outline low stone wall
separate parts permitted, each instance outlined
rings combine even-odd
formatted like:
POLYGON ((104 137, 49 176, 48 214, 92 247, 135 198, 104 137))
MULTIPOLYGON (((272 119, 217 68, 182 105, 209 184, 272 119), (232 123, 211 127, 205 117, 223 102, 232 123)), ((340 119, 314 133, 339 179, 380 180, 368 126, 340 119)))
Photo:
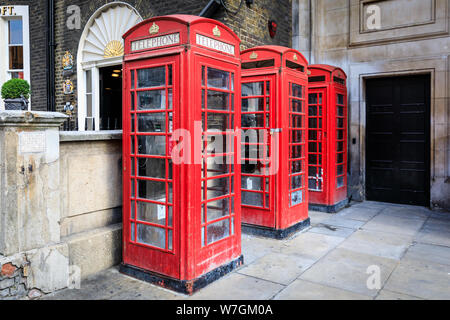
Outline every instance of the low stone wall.
POLYGON ((122 244, 122 149, 122 136, 121 131, 104 131, 100 132, 60 132, 60 151, 61 211, 61 241, 68 244, 69 258, 69 264, 79 269, 81 279, 117 264, 121 262, 122 244))
POLYGON ((58 132, 61 124, 67 117, 59 113, 10 111, 0 113, 0 299, 35 298, 67 287, 76 288, 86 276, 120 263, 122 247, 122 176, 121 171, 122 143, 120 131, 100 132, 58 132))

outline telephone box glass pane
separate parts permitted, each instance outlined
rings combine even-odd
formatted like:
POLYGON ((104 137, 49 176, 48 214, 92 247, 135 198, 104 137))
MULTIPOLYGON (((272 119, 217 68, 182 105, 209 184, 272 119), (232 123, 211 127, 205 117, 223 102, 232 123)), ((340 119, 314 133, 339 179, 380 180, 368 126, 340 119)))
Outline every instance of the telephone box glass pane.
POLYGON ((204 167, 205 161, 207 165, 206 168, 206 173, 208 178, 220 175, 222 175, 230 173, 230 167, 229 163, 233 160, 229 157, 229 161, 227 161, 227 156, 217 156, 215 157, 209 157, 205 160, 203 161, 202 168, 202 176, 204 179, 205 175, 205 165, 204 167))
POLYGON ((138 70, 137 75, 138 84, 137 87, 140 88, 147 88, 165 86, 166 82, 165 80, 166 76, 165 66, 160 66, 162 67, 158 67, 146 69, 142 69, 138 70))
POLYGON ((166 94, 165 90, 153 90, 151 91, 144 91, 138 92, 138 110, 149 110, 162 109, 166 109, 166 94))
POLYGON ((230 191, 229 180, 228 178, 219 178, 217 179, 213 179, 207 180, 207 199, 217 198, 229 194, 230 191))
POLYGON ((254 82, 250 83, 243 83, 242 86, 242 97, 253 96, 260 96, 264 95, 264 82, 254 82))
POLYGON ((229 219, 225 219, 225 220, 210 224, 207 227, 207 244, 210 244, 216 242, 229 236, 230 234, 230 224, 229 219))
POLYGON ((140 221, 152 223, 161 225, 165 227, 166 219, 166 206, 161 204, 138 202, 137 205, 137 220, 140 221))
POLYGON ((226 198, 215 201, 209 202, 207 204, 207 222, 210 222, 217 219, 221 218, 230 214, 229 209, 229 198, 226 198))
POLYGON ((230 94, 228 93, 210 90, 208 90, 207 99, 207 107, 208 109, 219 110, 228 110, 229 106, 229 102, 230 94))
POLYGON ((207 85, 209 87, 227 90, 230 88, 230 74, 229 72, 216 69, 208 67, 207 77, 208 79, 207 85))
POLYGON ((242 199, 242 204, 246 205, 259 207, 263 207, 263 193, 248 192, 244 191, 241 193, 242 199))
POLYGON ((166 203, 166 186, 165 182, 145 180, 138 180, 138 197, 142 199, 146 199, 154 201, 162 202, 166 203))
POLYGON ((165 229, 147 225, 139 224, 137 226, 137 242, 153 246, 164 249, 165 247, 165 229))
POLYGON ((160 136, 153 135, 151 136, 137 136, 138 142, 138 154, 145 155, 159 155, 161 156, 166 155, 166 136, 160 136))
POLYGON ((147 177, 154 178, 165 179, 166 175, 166 160, 162 158, 139 158, 138 161, 138 175, 141 177, 147 177))
POLYGON ((245 99, 242 99, 242 109, 241 107, 242 112, 253 112, 264 111, 264 102, 265 104, 264 98, 249 98, 245 99))
POLYGON ((161 113, 157 112, 159 113, 153 113, 137 114, 138 122, 138 131, 141 132, 166 132, 166 113, 161 113))
POLYGON ((244 177, 241 177, 241 185, 242 189, 260 191, 262 191, 263 185, 262 186, 263 177, 246 176, 242 176, 244 177))

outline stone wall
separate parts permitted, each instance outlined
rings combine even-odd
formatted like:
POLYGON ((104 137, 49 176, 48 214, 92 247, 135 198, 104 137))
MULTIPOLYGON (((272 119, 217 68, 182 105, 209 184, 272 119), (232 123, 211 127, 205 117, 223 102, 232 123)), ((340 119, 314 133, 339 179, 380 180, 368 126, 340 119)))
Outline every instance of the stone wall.
POLYGON ((69 262, 71 266, 76 266, 80 269, 82 278, 117 264, 121 262, 122 244, 122 173, 122 148, 121 131, 103 131, 101 132, 61 132, 60 158, 61 168, 60 180, 62 188, 61 205, 61 241, 67 243, 69 252, 69 262))
POLYGON ((87 276, 118 264, 122 258, 122 215, 121 132, 58 132, 59 126, 67 117, 59 113, 39 112, 3 111, 0 115, 0 299, 32 298, 77 284, 87 276))
POLYGON ((349 196, 356 200, 365 200, 365 80, 373 77, 427 73, 431 75, 431 191, 431 207, 450 209, 450 123, 449 100, 450 96, 449 79, 450 72, 449 65, 450 32, 449 25, 449 0, 406 1, 314 0, 295 0, 293 7, 306 8, 295 11, 294 27, 294 48, 304 51, 312 50, 310 62, 336 65, 344 69, 348 76, 349 104, 349 165, 348 169, 349 179, 349 196), (373 15, 367 12, 368 6, 374 4, 379 5, 381 17, 381 27, 375 30, 367 30, 367 24, 373 21, 368 19, 373 15), (311 24, 304 25, 301 21, 307 21, 309 14, 307 9, 312 6, 311 24))

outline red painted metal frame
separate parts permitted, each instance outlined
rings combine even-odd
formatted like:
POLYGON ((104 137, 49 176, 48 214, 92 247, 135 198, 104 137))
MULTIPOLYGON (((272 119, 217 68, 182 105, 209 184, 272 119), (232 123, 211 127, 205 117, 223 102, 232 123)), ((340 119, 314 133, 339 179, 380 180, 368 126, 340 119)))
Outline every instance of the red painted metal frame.
MULTIPOLYGON (((306 139, 307 125, 307 111, 306 98, 308 94, 307 69, 308 63, 302 54, 294 49, 278 46, 262 46, 249 49, 241 52, 242 66, 242 84, 263 81, 271 81, 270 100, 270 126, 269 131, 271 154, 274 150, 278 155, 277 172, 273 175, 269 175, 269 194, 270 204, 269 208, 259 208, 254 206, 242 205, 242 222, 247 225, 251 225, 268 228, 274 230, 283 230, 302 222, 308 218, 307 165, 306 161, 307 149, 306 139), (298 101, 302 106, 301 110, 292 110, 292 101, 298 101), (301 86, 303 91, 294 93, 292 89, 292 84, 301 86), (298 203, 292 202, 291 197, 301 194, 301 199, 298 203), (293 154, 294 149, 300 150, 299 157, 293 154), (294 133, 297 133, 298 140, 293 141, 294 133), (274 135, 278 135, 278 143, 275 142, 274 135), (301 121, 294 125, 293 119, 301 121), (295 97, 299 92, 302 97, 295 97), (271 63, 266 62, 273 59, 271 63), (259 63, 262 67, 257 67, 259 63), (292 185, 293 181, 297 185, 292 185)), ((272 165, 274 158, 270 157, 272 165)), ((244 188, 242 192, 248 192, 244 188)))
MULTIPOLYGON (((241 147, 236 134, 228 134, 234 143, 230 155, 233 160, 234 172, 225 176, 234 184, 234 191, 218 199, 234 197, 234 208, 230 204, 230 215, 210 222, 211 223, 223 220, 230 223, 229 236, 210 244, 202 245, 202 197, 202 165, 197 160, 202 158, 201 137, 196 137, 194 131, 200 126, 200 136, 207 135, 202 129, 202 77, 202 66, 223 70, 229 74, 234 90, 221 90, 234 95, 229 101, 229 107, 234 106, 234 111, 230 109, 226 112, 230 115, 229 126, 233 124, 231 119, 234 114, 234 127, 240 127, 240 109, 235 107, 240 103, 240 79, 239 38, 227 27, 221 23, 211 19, 185 15, 174 15, 148 19, 135 26, 124 35, 125 49, 123 68, 124 72, 123 125, 123 263, 179 280, 192 280, 241 256, 241 227, 240 191, 240 167, 237 155, 241 147), (136 89, 138 72, 134 72, 135 89, 132 89, 132 70, 164 66, 168 77, 170 64, 172 67, 172 84, 167 83, 164 87, 158 88, 173 93, 173 109, 159 110, 165 112, 166 129, 169 129, 169 115, 172 115, 173 132, 162 133, 146 133, 142 135, 155 135, 166 136, 166 156, 141 156, 145 158, 166 159, 166 178, 169 178, 168 167, 171 152, 176 145, 172 138, 173 133, 176 129, 185 129, 191 134, 191 143, 186 145, 185 152, 191 156, 191 163, 172 164, 172 178, 162 180, 146 178, 141 180, 163 181, 168 189, 169 182, 173 185, 172 203, 167 201, 159 204, 172 208, 172 225, 169 224, 168 209, 163 229, 172 231, 172 246, 170 247, 167 232, 164 248, 144 244, 137 241, 136 232, 132 239, 131 223, 136 223, 137 214, 132 220, 131 204, 135 206, 132 186, 138 173, 137 163, 131 160, 137 157, 131 153, 132 141, 138 130, 137 116, 142 113, 151 113, 155 111, 137 111, 137 95, 132 109, 131 94, 142 89, 136 89), (133 41, 169 35, 179 33, 179 43, 155 48, 132 51, 130 46, 133 41), (230 54, 195 44, 197 33, 234 46, 235 54, 230 54), (153 33, 148 31, 153 27, 153 33)), ((138 153, 138 143, 135 139, 134 153, 138 153)), ((139 221, 144 225, 157 226, 156 224, 139 221)), ((139 203, 155 201, 138 199, 139 203)), ((169 101, 166 93, 166 107, 169 101)))
MULTIPOLYGON (((322 112, 323 120, 322 135, 316 140, 310 125, 309 136, 308 140, 309 144, 309 150, 312 150, 312 145, 317 141, 322 143, 322 149, 315 152, 309 152, 309 187, 312 187, 314 183, 317 179, 316 172, 313 167, 323 168, 323 181, 322 188, 320 191, 309 188, 309 203, 316 205, 333 206, 347 199, 347 98, 346 75, 344 71, 337 67, 326 65, 310 65, 309 88, 309 107, 314 109, 317 105, 312 96, 322 94, 322 112), (322 165, 314 166, 315 160, 311 158, 319 155, 322 157, 322 165)), ((315 116, 310 116, 309 120, 314 121, 315 116)))

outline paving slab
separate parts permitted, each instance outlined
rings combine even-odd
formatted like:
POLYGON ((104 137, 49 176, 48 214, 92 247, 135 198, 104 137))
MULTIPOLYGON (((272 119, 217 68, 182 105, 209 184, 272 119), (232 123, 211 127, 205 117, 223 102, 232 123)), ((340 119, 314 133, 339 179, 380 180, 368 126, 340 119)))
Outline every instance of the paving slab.
POLYGON ((320 224, 325 225, 334 226, 348 228, 354 229, 358 229, 363 226, 366 222, 346 218, 339 215, 337 215, 325 220, 320 224))
POLYGON ((189 300, 267 300, 271 298, 284 288, 282 285, 248 276, 238 273, 232 273, 202 289, 189 298, 189 300))
POLYGON ((412 260, 401 261, 390 277, 383 289, 426 299, 450 299, 450 266, 416 260, 410 259, 412 260))
POLYGON ((445 221, 450 221, 450 212, 435 212, 433 211, 431 215, 431 218, 444 220, 445 221))
POLYGON ((387 214, 381 212, 362 227, 362 229, 366 230, 370 230, 383 232, 387 232, 397 234, 410 235, 414 235, 418 232, 425 222, 426 218, 422 218, 418 217, 414 218, 408 218, 395 215, 387 214))
POLYGON ((332 216, 333 216, 333 214, 322 212, 309 210, 309 213, 310 223, 312 226, 316 225, 329 218, 332 216))
POLYGON ((368 296, 375 297, 379 290, 377 289, 368 289, 367 282, 371 274, 366 273, 370 266, 378 266, 380 271, 380 280, 381 288, 398 262, 394 260, 375 256, 361 253, 341 248, 336 248, 306 271, 299 277, 301 279, 349 291, 368 296))
POLYGON ((239 270, 238 273, 239 273, 285 285, 288 285, 315 262, 315 260, 292 255, 288 255, 277 253, 270 253, 254 262, 250 265, 239 270))
POLYGON ((375 300, 424 300, 422 299, 417 297, 411 296, 404 294, 393 292, 384 289, 382 290, 381 290, 377 297, 376 296, 375 300))
POLYGON ((138 284, 139 280, 130 280, 123 275, 119 273, 116 267, 115 267, 85 278, 87 279, 81 281, 80 289, 65 289, 45 296, 40 299, 47 300, 103 300, 110 299, 113 295, 117 294, 138 284))
POLYGON ((424 243, 445 246, 450 247, 450 231, 446 223, 441 223, 437 222, 437 219, 431 220, 433 219, 428 219, 427 223, 425 223, 423 227, 416 236, 414 240, 420 243, 424 243))
POLYGON ((422 261, 426 261, 450 266, 450 247, 429 244, 421 243, 413 243, 409 248, 404 256, 403 261, 411 259, 422 261))
POLYGON ((289 255, 296 255, 305 258, 313 260, 318 260, 346 239, 342 237, 338 237, 322 234, 311 232, 307 232, 299 235, 288 242, 281 249, 281 253, 289 255))
POLYGON ((399 207, 395 206, 389 206, 385 208, 379 213, 381 214, 400 217, 403 218, 420 219, 424 220, 429 217, 432 213, 432 211, 424 207, 412 206, 403 206, 399 207))
POLYGON ((381 209, 391 205, 393 204, 388 203, 372 201, 366 201, 362 202, 351 202, 350 207, 361 208, 368 208, 370 209, 377 208, 381 209))
POLYGON ((337 216, 348 219, 350 219, 367 222, 383 210, 383 208, 377 208, 357 207, 351 207, 343 210, 338 213, 337 216))
POLYGON ((309 232, 322 234, 329 235, 337 237, 341 237, 346 238, 352 234, 355 230, 355 229, 348 228, 335 226, 331 226, 322 224, 317 225, 317 226, 310 229, 309 232))
POLYGON ((287 240, 277 240, 273 239, 254 236, 250 235, 242 234, 241 242, 242 248, 242 253, 244 256, 244 264, 247 265, 262 257, 270 252, 279 252, 281 247, 284 246, 287 240))
POLYGON ((406 252, 412 241, 413 237, 405 235, 366 230, 359 230, 354 233, 342 243, 338 247, 358 252, 391 259, 400 260, 406 252))
POLYGON ((367 300, 371 299, 371 297, 340 289, 335 288, 299 279, 297 279, 275 296, 273 300, 367 300))

